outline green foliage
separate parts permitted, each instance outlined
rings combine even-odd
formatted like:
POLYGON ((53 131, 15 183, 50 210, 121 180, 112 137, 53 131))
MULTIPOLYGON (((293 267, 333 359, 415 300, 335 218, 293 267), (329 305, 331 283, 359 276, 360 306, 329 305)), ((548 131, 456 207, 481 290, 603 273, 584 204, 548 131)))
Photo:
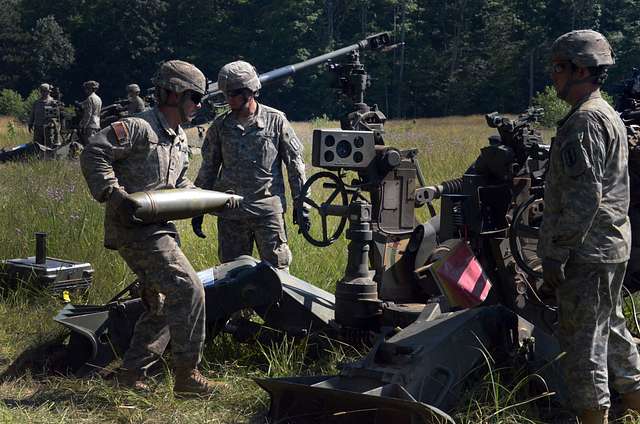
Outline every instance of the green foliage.
POLYGON ((31 33, 30 47, 32 51, 31 60, 32 67, 35 71, 35 77, 39 79, 46 79, 51 76, 52 72, 66 69, 74 62, 75 51, 73 46, 54 16, 50 15, 43 18, 38 19, 31 33))
POLYGON ((310 121, 312 128, 316 129, 317 128, 328 128, 331 121, 329 117, 325 114, 321 114, 320 116, 315 117, 310 121))
MULTIPOLYGON (((623 78, 636 63, 640 42, 640 0, 607 3, 606 8, 600 4, 550 0, 537 1, 393 0, 324 1, 304 0, 245 0, 172 2, 167 0, 94 0, 88 3, 75 0, 42 1, 0 0, 0 88, 10 87, 24 93, 46 80, 61 87, 67 101, 83 97, 81 82, 90 78, 101 82, 100 94, 104 100, 122 97, 125 84, 137 82, 146 88, 159 62, 171 58, 179 58, 195 62, 212 81, 223 63, 240 58, 250 61, 262 72, 304 60, 353 43, 372 33, 392 30, 395 40, 406 44, 392 52, 374 54, 364 51, 361 58, 373 78, 365 97, 369 104, 378 104, 388 117, 412 117, 473 114, 494 111, 520 113, 530 102, 530 83, 533 92, 543 90, 550 80, 546 69, 550 45, 557 36, 571 28, 596 28, 612 41, 618 66, 611 70, 610 87, 623 78)), ((307 120, 325 113, 332 120, 346 112, 328 83, 324 66, 303 70, 287 82, 266 86, 261 93, 265 103, 281 109, 293 120, 307 120)))
POLYGON ((14 117, 23 122, 27 121, 34 102, 38 99, 39 95, 37 90, 33 90, 26 99, 23 100, 19 93, 10 89, 2 89, 0 92, 0 115, 14 117))
POLYGON ((34 103, 38 100, 39 96, 38 90, 32 90, 24 101, 23 104, 22 115, 18 116, 22 122, 26 122, 31 111, 34 103))
POLYGON ((7 137, 12 141, 16 140, 17 135, 16 126, 14 122, 15 121, 9 120, 7 123, 7 137))
POLYGON ((545 87, 543 91, 536 94, 532 101, 535 106, 544 108, 544 115, 540 122, 544 126, 550 128, 555 127, 558 121, 564 117, 570 111, 570 106, 558 97, 555 89, 552 85, 545 87))
POLYGON ((20 94, 14 90, 8 89, 2 89, 0 92, 0 115, 18 117, 23 115, 24 107, 23 100, 20 94))
MULTIPOLYGON (((544 108, 544 115, 540 122, 541 125, 548 128, 552 128, 556 127, 558 121, 562 119, 571 109, 570 105, 559 98, 553 85, 548 85, 543 91, 536 94, 532 100, 533 106, 544 108)), ((608 102, 613 107, 614 105, 614 98, 605 91, 601 91, 601 94, 604 100, 608 102)))

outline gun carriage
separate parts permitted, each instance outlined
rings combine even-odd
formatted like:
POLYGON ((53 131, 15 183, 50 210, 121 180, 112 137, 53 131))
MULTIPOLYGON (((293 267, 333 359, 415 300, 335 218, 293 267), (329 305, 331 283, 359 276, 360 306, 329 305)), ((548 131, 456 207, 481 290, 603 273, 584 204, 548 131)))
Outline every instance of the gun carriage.
MULTIPOLYGON (((61 100, 57 99, 50 105, 46 105, 44 109, 46 123, 44 126, 45 144, 41 144, 33 142, 23 144, 7 149, 0 149, 0 163, 9 161, 24 160, 33 157, 37 157, 46 159, 57 158, 71 158, 76 157, 79 150, 77 145, 79 138, 77 132, 81 114, 77 108, 70 110, 61 100)), ((56 86, 51 88, 53 92, 59 92, 56 86)))

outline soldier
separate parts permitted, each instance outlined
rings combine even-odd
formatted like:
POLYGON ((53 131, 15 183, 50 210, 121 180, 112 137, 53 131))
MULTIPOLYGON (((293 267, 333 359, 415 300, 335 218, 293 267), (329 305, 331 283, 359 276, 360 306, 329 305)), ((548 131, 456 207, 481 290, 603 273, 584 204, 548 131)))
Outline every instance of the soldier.
MULTIPOLYGON (((48 147, 52 146, 56 143, 57 139, 56 137, 47 136, 47 127, 50 127, 52 123, 55 125, 52 118, 46 114, 46 109, 54 107, 57 107, 56 100, 50 96, 51 88, 50 84, 42 83, 39 87, 40 98, 34 102, 28 122, 28 130, 33 133, 33 141, 38 144, 48 147)), ((52 130, 56 131, 55 126, 52 130)))
MULTIPOLYGON (((306 179, 302 154, 303 147, 283 113, 257 102, 261 84, 253 65, 243 61, 236 61, 222 67, 218 76, 218 87, 224 94, 230 110, 216 119, 208 129, 202 149, 203 161, 195 182, 198 187, 223 191, 232 191, 244 197, 240 210, 218 212, 218 254, 221 262, 228 262, 242 255, 251 255, 255 241, 261 258, 277 268, 287 269, 291 261, 291 253, 287 243, 287 237, 283 215, 286 210, 282 163, 286 166, 289 183, 293 199, 297 198, 306 179)), ((203 217, 192 218, 192 226, 196 235, 203 238, 202 225, 203 217)), ((295 224, 309 227, 307 211, 302 211, 303 222, 298 224, 296 210, 293 214, 295 224)))
POLYGON ((99 83, 92 80, 84 82, 83 86, 86 94, 88 96, 81 104, 83 115, 79 125, 79 132, 81 143, 85 146, 89 138, 100 130, 100 115, 102 104, 100 97, 95 93, 99 87, 99 83))
POLYGON ((138 113, 144 111, 146 107, 143 99, 139 95, 140 91, 140 87, 136 84, 131 84, 127 86, 128 98, 129 102, 127 106, 127 111, 130 116, 138 113))
POLYGON ((625 128, 618 115, 601 96, 600 89, 607 75, 607 68, 614 63, 613 51, 604 36, 592 30, 571 31, 558 38, 552 46, 552 78, 559 98, 571 105, 573 109, 559 123, 557 134, 552 142, 550 162, 545 184, 545 206, 538 251, 541 258, 545 283, 555 288, 558 301, 559 319, 558 339, 566 354, 563 364, 567 385, 572 394, 571 403, 583 423, 606 423, 610 404, 609 383, 621 394, 625 407, 640 411, 640 357, 626 325, 621 306, 621 290, 630 248, 630 227, 627 213, 629 202, 629 179, 627 169, 628 149, 625 128))
POLYGON ((206 78, 194 65, 178 60, 164 62, 153 80, 158 98, 158 106, 131 117, 115 122, 92 137, 81 155, 82 170, 93 197, 100 202, 106 202, 105 221, 105 247, 117 250, 139 279, 145 310, 136 324, 131 344, 124 356, 122 367, 117 376, 117 383, 137 389, 148 389, 142 378, 144 371, 159 358, 170 340, 175 377, 174 394, 179 395, 192 394, 211 395, 219 384, 206 380, 198 370, 205 334, 205 315, 204 288, 192 266, 180 249, 176 226, 172 223, 141 225, 133 215, 136 205, 127 193, 170 188, 190 188, 195 186, 185 176, 189 164, 187 138, 180 124, 187 122, 198 108, 206 87, 206 78))

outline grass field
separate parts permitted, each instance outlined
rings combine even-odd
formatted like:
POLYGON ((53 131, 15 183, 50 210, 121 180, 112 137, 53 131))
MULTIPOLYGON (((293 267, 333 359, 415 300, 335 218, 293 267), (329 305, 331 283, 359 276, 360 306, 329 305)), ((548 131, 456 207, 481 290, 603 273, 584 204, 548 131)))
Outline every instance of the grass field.
MULTIPOLYGON (((271 346, 238 344, 223 336, 206 344, 203 367, 207 376, 224 380, 230 385, 230 389, 210 401, 178 401, 172 395, 170 377, 159 377, 152 394, 143 396, 126 390, 116 390, 99 378, 83 380, 59 376, 24 375, 16 380, 0 383, 0 423, 83 423, 106 422, 129 423, 261 423, 268 408, 268 396, 251 381, 252 377, 299 375, 336 372, 337 363, 360 356, 358 349, 338 344, 319 361, 311 361, 305 356, 304 347, 287 342, 271 346)), ((132 274, 117 254, 102 247, 102 207, 91 199, 80 173, 78 163, 65 161, 0 164, 0 259, 33 256, 34 232, 43 231, 49 233, 49 256, 90 262, 95 270, 94 284, 87 296, 73 302, 102 303, 133 280, 132 274)), ((388 122, 386 140, 388 145, 404 148, 417 147, 421 166, 428 182, 435 183, 459 175, 473 161, 493 130, 487 127, 482 116, 388 122)), ((22 291, 0 293, 0 373, 6 369, 22 351, 60 335, 63 330, 50 319, 61 306, 60 301, 45 294, 22 291)), ((516 399, 522 400, 515 391, 487 378, 463 403, 455 418, 460 423, 515 423, 538 422, 526 403, 518 406, 516 399)), ((330 291, 342 275, 346 262, 345 238, 322 250, 308 244, 296 233, 288 215, 287 221, 294 260, 291 269, 292 274, 330 291)), ((184 252, 197 270, 217 264, 215 217, 206 217, 205 222, 206 241, 193 236, 188 220, 179 222, 184 252)), ((12 146, 28 139, 28 135, 22 126, 0 117, 0 148, 12 146)), ((336 123, 317 122, 294 124, 299 137, 309 141, 313 125, 336 126, 336 123)), ((195 156, 189 173, 194 178, 199 167, 200 158, 195 156)), ((310 164, 310 147, 307 142, 306 159, 310 164)), ((317 172, 308 165, 307 175, 317 172)), ((427 218, 423 210, 420 218, 427 218)))

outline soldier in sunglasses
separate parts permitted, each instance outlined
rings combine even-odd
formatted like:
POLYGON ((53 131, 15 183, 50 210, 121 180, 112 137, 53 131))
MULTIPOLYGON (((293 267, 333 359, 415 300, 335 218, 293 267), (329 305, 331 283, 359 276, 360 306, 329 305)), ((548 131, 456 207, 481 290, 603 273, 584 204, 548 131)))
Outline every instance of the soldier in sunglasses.
POLYGON ((552 45, 551 74, 558 97, 572 106, 571 111, 560 121, 556 136, 552 141, 549 168, 545 181, 544 212, 538 249, 542 264, 545 283, 555 289, 558 301, 559 322, 557 336, 561 346, 566 355, 562 360, 567 386, 571 394, 571 404, 583 424, 607 423, 610 401, 609 384, 621 395, 625 408, 640 410, 640 356, 626 325, 622 309, 621 291, 630 249, 630 226, 627 214, 629 203, 629 178, 627 170, 628 147, 625 126, 616 112, 601 96, 600 88, 607 76, 607 68, 615 63, 612 49, 603 35, 591 30, 576 30, 560 36, 552 45))
POLYGON ((118 385, 140 390, 149 390, 144 378, 145 370, 160 358, 170 341, 175 374, 174 395, 213 395, 222 385, 208 380, 198 371, 205 335, 205 317, 204 288, 197 274, 180 248, 177 228, 173 222, 143 224, 135 217, 136 203, 128 193, 175 188, 194 188, 193 184, 186 176, 189 160, 187 137, 180 125, 189 121, 200 106, 200 101, 206 90, 206 78, 198 68, 187 62, 172 60, 163 63, 154 79, 157 106, 112 124, 91 137, 81 156, 81 168, 92 195, 98 202, 105 202, 105 247, 117 250, 138 278, 145 310, 137 321, 129 349, 125 353, 122 366, 117 376, 118 385))

